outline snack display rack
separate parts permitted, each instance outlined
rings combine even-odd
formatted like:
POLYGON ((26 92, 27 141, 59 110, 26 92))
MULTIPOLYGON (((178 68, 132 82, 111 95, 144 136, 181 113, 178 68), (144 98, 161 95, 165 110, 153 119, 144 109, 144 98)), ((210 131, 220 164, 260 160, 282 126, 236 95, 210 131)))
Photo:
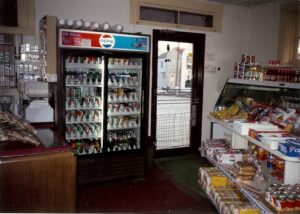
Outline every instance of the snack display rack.
MULTIPOLYGON (((300 157, 292 157, 285 155, 276 149, 272 148, 269 144, 260 141, 249 136, 247 130, 247 134, 241 132, 241 130, 237 130, 234 124, 234 119, 222 119, 218 118, 213 115, 209 115, 208 118, 212 123, 212 138, 218 138, 222 136, 230 139, 232 149, 249 149, 251 145, 253 145, 266 151, 271 155, 282 159, 284 163, 283 179, 281 182, 271 175, 270 170, 265 163, 261 162, 262 173, 264 176, 264 180, 260 181, 256 179, 243 181, 238 180, 231 175, 228 168, 224 165, 219 163, 211 157, 204 156, 238 187, 243 194, 254 204, 260 209, 261 213, 298 213, 296 212, 279 211, 273 208, 270 204, 264 203, 264 190, 272 184, 281 183, 288 185, 300 183, 300 157)), ((284 103, 284 99, 295 99, 296 102, 292 102, 293 106, 283 106, 287 108, 296 108, 297 112, 299 112, 299 105, 300 85, 295 83, 289 83, 265 81, 259 81, 236 79, 229 79, 226 84, 216 104, 215 109, 225 106, 232 102, 236 98, 240 96, 252 96, 259 101, 264 101, 279 104, 291 104, 289 103, 284 103)))
POLYGON ((266 178, 264 182, 254 181, 246 181, 238 182, 229 172, 222 164, 217 163, 214 159, 207 156, 205 156, 207 160, 208 160, 215 166, 228 178, 237 186, 239 187, 239 189, 244 195, 247 199, 258 207, 262 213, 266 214, 270 214, 273 213, 261 200, 260 196, 264 191, 264 190, 269 184, 274 183, 274 180, 270 177, 266 178))
MULTIPOLYGON (((293 96, 295 99, 299 99, 300 91, 300 85, 296 83, 289 83, 266 81, 243 80, 239 79, 229 79, 226 84, 217 102, 216 106, 223 105, 227 101, 232 99, 232 97, 246 94, 251 96, 260 101, 269 101, 274 103, 278 103, 282 102, 282 97, 289 97, 293 96)), ((218 119, 211 115, 207 117, 212 123, 213 128, 213 132, 218 132, 221 130, 214 130, 214 127, 216 124, 223 129, 231 134, 232 142, 232 147, 242 149, 248 149, 249 142, 258 146, 262 148, 272 154, 284 160, 285 161, 284 178, 283 184, 289 184, 300 183, 300 157, 290 157, 283 154, 277 150, 272 149, 268 144, 259 141, 251 137, 246 134, 242 134, 234 128, 233 122, 228 120, 224 120, 218 119)))

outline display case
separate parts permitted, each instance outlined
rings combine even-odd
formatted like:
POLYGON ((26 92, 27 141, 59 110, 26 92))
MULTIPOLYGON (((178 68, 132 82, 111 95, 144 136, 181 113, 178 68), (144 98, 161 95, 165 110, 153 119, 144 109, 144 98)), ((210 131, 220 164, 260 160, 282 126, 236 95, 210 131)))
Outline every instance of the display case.
POLYGON ((58 94, 56 111, 58 128, 62 135, 73 148, 77 156, 78 164, 78 172, 77 176, 79 185, 95 182, 103 182, 122 179, 138 179, 144 177, 145 168, 145 153, 147 134, 148 118, 147 100, 144 95, 148 89, 146 79, 149 75, 149 64, 150 36, 137 34, 123 34, 66 29, 59 29, 58 44, 58 66, 60 70, 58 77, 58 94))
POLYGON ((248 135, 249 128, 254 128, 257 124, 256 119, 260 119, 263 117, 270 117, 269 121, 261 121, 261 123, 268 123, 277 125, 280 130, 288 130, 290 124, 288 124, 287 119, 281 119, 283 118, 291 116, 292 120, 291 121, 293 130, 289 136, 297 138, 299 137, 300 119, 299 113, 300 109, 300 85, 296 83, 286 83, 266 81, 260 81, 236 79, 229 79, 224 87, 220 96, 218 99, 214 108, 215 112, 227 107, 227 108, 237 102, 249 102, 247 108, 245 105, 241 105, 241 110, 248 111, 248 121, 250 117, 251 119, 249 127, 245 133, 237 128, 239 123, 246 119, 235 119, 229 117, 225 119, 216 118, 213 114, 208 117, 212 122, 212 138, 227 138, 231 140, 233 148, 249 149, 254 145, 261 149, 262 149, 272 156, 280 158, 284 163, 283 177, 278 181, 288 184, 300 183, 300 157, 293 157, 285 155, 281 152, 278 149, 267 142, 262 142, 248 135), (283 113, 277 120, 272 118, 277 116, 271 111, 267 112, 266 109, 276 109, 276 111, 282 111, 283 113), (255 116, 251 115, 251 102, 255 103, 254 108, 258 112, 255 116), (293 114, 284 114, 285 110, 293 111, 293 114), (260 106, 263 106, 262 110, 260 110, 260 106))
MULTIPOLYGON (((235 79, 229 79, 226 83, 211 113, 207 118, 212 122, 211 139, 220 140, 217 138, 227 138, 231 149, 243 151, 250 155, 252 163, 256 163, 259 170, 255 172, 261 175, 248 180, 238 179, 232 172, 232 168, 215 160, 217 156, 204 156, 214 165, 228 178, 237 185, 244 196, 245 196, 260 209, 261 213, 280 213, 287 210, 277 204, 272 206, 266 201, 266 189, 273 185, 279 185, 292 188, 298 186, 300 182, 300 158, 299 153, 294 156, 289 156, 285 154, 280 150, 278 145, 286 144, 288 142, 282 139, 275 143, 279 138, 274 137, 276 132, 284 133, 285 136, 290 139, 295 139, 299 138, 300 119, 300 85, 296 83, 292 83, 235 79), (262 133, 268 133, 272 133, 273 139, 263 141, 256 137, 262 133), (256 136, 251 134, 256 132, 256 136)), ((297 213, 293 207, 288 213, 297 213)), ((205 148, 201 148, 201 152, 205 148)))
POLYGON ((279 107, 286 108, 294 108, 300 111, 300 83, 288 83, 284 82, 264 81, 248 80, 240 79, 229 79, 226 83, 216 103, 215 108, 219 108, 223 106, 229 106, 234 103, 237 98, 242 97, 252 98, 255 102, 266 105, 275 105, 279 107))

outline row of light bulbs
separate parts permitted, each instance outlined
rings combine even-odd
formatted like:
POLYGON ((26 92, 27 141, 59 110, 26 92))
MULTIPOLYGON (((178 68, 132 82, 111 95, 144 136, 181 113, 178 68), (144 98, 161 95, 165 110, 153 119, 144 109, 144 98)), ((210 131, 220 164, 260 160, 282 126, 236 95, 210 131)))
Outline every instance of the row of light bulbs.
POLYGON ((58 19, 58 26, 61 28, 76 29, 81 30, 100 31, 110 32, 121 33, 123 30, 123 26, 120 24, 111 25, 107 22, 101 23, 103 24, 96 22, 92 22, 79 19, 80 20, 64 19, 58 19))

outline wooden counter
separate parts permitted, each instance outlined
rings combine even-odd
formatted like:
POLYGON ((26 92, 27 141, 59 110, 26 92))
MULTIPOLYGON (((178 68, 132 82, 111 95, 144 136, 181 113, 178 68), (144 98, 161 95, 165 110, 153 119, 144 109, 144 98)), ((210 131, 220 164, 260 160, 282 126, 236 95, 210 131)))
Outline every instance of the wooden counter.
POLYGON ((11 155, 0 156, 0 212, 76 212, 76 159, 68 148, 47 151, 49 150, 46 149, 42 151, 19 155, 11 155))

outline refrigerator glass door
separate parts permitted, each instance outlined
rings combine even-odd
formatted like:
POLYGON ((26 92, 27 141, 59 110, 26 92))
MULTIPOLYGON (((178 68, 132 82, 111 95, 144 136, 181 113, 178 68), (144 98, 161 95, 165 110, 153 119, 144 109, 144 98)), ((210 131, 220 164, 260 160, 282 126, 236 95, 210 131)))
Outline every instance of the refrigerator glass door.
POLYGON ((66 93, 65 114, 65 129, 66 131, 65 136, 66 140, 70 143, 75 151, 79 155, 86 155, 90 154, 101 153, 103 147, 102 136, 103 118, 102 114, 103 104, 102 100, 103 94, 103 77, 104 64, 101 56, 90 55, 67 55, 64 57, 65 69, 65 89, 66 93))
POLYGON ((141 148, 140 142, 141 134, 141 117, 142 95, 142 58, 112 58, 108 58, 107 98, 107 151, 109 152, 129 150, 136 150, 141 148))

